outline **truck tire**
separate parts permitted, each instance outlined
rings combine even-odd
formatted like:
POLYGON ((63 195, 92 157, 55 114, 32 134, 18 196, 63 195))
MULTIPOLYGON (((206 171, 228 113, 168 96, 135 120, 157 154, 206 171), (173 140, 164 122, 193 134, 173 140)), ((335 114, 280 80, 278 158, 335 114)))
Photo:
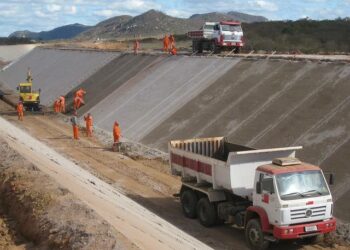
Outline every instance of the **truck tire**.
POLYGON ((184 190, 186 191, 182 192, 180 199, 181 199, 182 209, 185 216, 189 218, 196 218, 197 213, 196 209, 198 200, 197 196, 195 192, 191 190, 184 190))
POLYGON ((259 219, 253 219, 249 220, 246 226, 245 233, 245 237, 248 245, 250 249, 255 250, 266 250, 269 246, 269 241, 268 241, 264 239, 264 234, 261 227, 259 219))
POLYGON ((215 204, 211 203, 207 197, 204 197, 200 199, 197 205, 197 214, 199 221, 202 225, 206 227, 210 227, 216 224, 217 220, 217 214, 215 204))
POLYGON ((197 45, 197 49, 198 53, 203 53, 203 42, 198 42, 197 45))
POLYGON ((197 53, 198 51, 198 42, 194 40, 192 42, 192 51, 193 53, 197 53))
POLYGON ((215 41, 212 41, 210 45, 210 50, 215 54, 219 54, 221 52, 219 47, 217 45, 215 41))

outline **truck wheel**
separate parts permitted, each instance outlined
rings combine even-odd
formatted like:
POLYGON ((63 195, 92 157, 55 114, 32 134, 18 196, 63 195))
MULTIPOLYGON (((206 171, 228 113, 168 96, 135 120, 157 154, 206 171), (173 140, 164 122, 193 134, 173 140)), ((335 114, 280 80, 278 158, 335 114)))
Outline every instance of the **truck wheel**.
POLYGON ((185 190, 187 191, 182 192, 181 196, 180 200, 181 198, 182 209, 185 216, 189 218, 195 218, 197 214, 196 208, 198 200, 197 196, 194 191, 190 190, 185 190))
POLYGON ((202 42, 198 42, 197 45, 198 54, 199 53, 203 53, 203 43, 202 42))
POLYGON ((197 205, 197 212, 198 218, 201 224, 206 227, 210 227, 214 225, 217 221, 217 215, 215 205, 208 200, 209 199, 205 197, 200 199, 197 205))
POLYGON ((197 53, 198 48, 198 44, 197 41, 192 41, 192 51, 193 53, 197 53))
POLYGON ((219 54, 221 52, 219 47, 217 45, 215 41, 212 41, 210 45, 211 51, 215 54, 219 54))
POLYGON ((253 219, 249 220, 246 226, 245 233, 246 240, 251 250, 266 250, 269 246, 269 241, 265 240, 264 237, 264 233, 263 233, 261 228, 260 221, 257 219, 253 219))

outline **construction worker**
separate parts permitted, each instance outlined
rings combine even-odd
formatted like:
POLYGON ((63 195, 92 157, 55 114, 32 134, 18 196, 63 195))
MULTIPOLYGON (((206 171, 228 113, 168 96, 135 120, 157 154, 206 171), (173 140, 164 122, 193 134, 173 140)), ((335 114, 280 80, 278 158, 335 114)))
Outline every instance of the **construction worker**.
POLYGON ((175 37, 171 34, 169 37, 169 50, 170 52, 173 48, 174 46, 175 48, 175 37))
POLYGON ((24 114, 24 110, 23 103, 20 101, 19 101, 16 108, 18 116, 18 120, 23 121, 24 114))
POLYGON ((73 103, 73 106, 74 110, 78 110, 82 104, 85 104, 83 98, 86 93, 86 91, 81 88, 80 89, 76 91, 73 103))
POLYGON ((177 50, 175 46, 174 45, 170 52, 171 55, 177 55, 177 50))
POLYGON ((73 137, 75 140, 79 140, 79 133, 78 122, 77 113, 78 112, 74 111, 73 115, 70 120, 73 128, 73 137))
POLYGON ((59 113, 60 111, 60 101, 58 98, 56 101, 55 99, 54 106, 54 111, 55 113, 59 113))
POLYGON ((168 52, 169 44, 169 38, 167 34, 164 36, 163 43, 163 50, 164 52, 168 52))
POLYGON ((113 134, 114 140, 113 149, 117 148, 118 153, 120 150, 120 143, 121 131, 119 125, 119 124, 116 120, 113 127, 113 134))
POLYGON ((59 112, 64 113, 65 113, 65 98, 64 96, 60 96, 59 99, 59 106, 60 104, 59 108, 59 112))
POLYGON ((137 55, 140 48, 140 43, 138 39, 135 39, 134 44, 134 54, 137 55))
POLYGON ((31 70, 28 66, 27 74, 27 78, 26 79, 28 83, 31 83, 33 79, 32 78, 31 70))
POLYGON ((87 137, 92 137, 93 125, 93 119, 91 114, 89 112, 86 117, 85 115, 84 118, 84 119, 86 123, 86 127, 87 137))

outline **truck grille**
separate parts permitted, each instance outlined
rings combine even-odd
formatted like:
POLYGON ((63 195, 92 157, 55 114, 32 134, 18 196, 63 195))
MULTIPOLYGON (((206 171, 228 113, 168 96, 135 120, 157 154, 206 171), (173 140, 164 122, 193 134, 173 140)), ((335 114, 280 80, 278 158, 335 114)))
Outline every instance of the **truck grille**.
POLYGON ((326 206, 321 206, 317 207, 313 207, 309 208, 297 209, 291 210, 291 219, 293 220, 313 217, 324 216, 325 216, 326 212, 326 206))

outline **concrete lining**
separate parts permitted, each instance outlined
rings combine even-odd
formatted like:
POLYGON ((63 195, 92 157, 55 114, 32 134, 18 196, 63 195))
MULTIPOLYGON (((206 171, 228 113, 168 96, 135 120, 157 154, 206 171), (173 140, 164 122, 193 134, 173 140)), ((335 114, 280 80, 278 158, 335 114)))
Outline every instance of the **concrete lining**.
POLYGON ((32 72, 34 89, 42 89, 41 98, 41 103, 45 105, 49 105, 53 103, 54 99, 60 95, 68 93, 72 89, 90 76, 106 64, 119 55, 118 53, 112 53, 89 51, 73 51, 54 49, 35 48, 18 61, 0 73, 0 80, 12 89, 15 90, 19 82, 23 82, 26 78, 27 68, 30 67, 32 72))

